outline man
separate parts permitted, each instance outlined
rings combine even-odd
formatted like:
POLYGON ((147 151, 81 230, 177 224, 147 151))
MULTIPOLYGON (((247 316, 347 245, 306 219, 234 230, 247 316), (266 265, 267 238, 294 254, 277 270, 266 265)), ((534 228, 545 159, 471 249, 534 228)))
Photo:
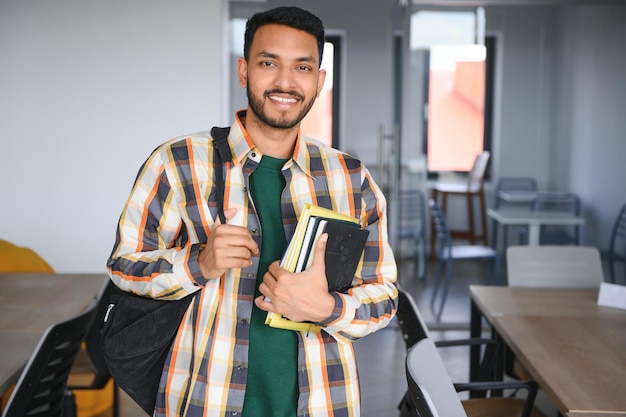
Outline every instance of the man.
POLYGON ((154 415, 274 417, 317 416, 360 416, 358 377, 352 341, 387 326, 397 309, 396 266, 387 238, 386 201, 365 167, 354 158, 299 134, 300 123, 321 90, 326 74, 320 67, 324 41, 324 27, 316 16, 296 7, 281 7, 254 15, 247 23, 243 57, 238 60, 238 78, 248 97, 247 109, 239 112, 228 137, 234 160, 225 170, 226 187, 224 201, 227 224, 220 224, 217 216, 212 141, 206 132, 173 139, 156 149, 142 167, 119 222, 116 242, 108 266, 111 278, 121 289, 156 298, 175 300, 198 290, 182 322, 164 369, 154 415), (313 263, 306 271, 295 274, 282 269, 278 263, 292 235, 304 203, 314 203, 354 217, 371 232, 351 289, 341 294, 328 292, 324 261, 325 238, 315 247, 313 263), (323 327, 320 333, 298 332, 270 327, 264 324, 267 312, 274 312, 295 321, 311 321, 323 327))

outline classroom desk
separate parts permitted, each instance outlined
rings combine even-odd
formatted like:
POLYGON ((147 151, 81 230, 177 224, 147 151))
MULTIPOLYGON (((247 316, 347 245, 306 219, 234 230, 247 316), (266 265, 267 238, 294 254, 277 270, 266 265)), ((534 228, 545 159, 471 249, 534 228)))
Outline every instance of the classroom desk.
POLYGON ((22 370, 38 343, 45 330, 51 325, 79 313, 88 306, 91 300, 96 297, 108 278, 105 274, 56 274, 34 273, 0 273, 0 395, 16 383, 22 370))
POLYGON ((500 208, 502 209, 487 208, 487 215, 494 220, 498 225, 513 226, 528 226, 529 230, 528 237, 528 245, 539 245, 540 227, 546 225, 563 225, 561 226, 585 225, 585 218, 568 213, 557 212, 537 211, 526 208, 500 208))
MULTIPOLYGON (((471 333, 473 337, 480 336, 483 317, 488 321, 496 335, 506 343, 562 414, 569 417, 598 417, 626 415, 626 397, 623 391, 623 385, 626 378, 626 311, 597 305, 598 289, 546 288, 520 288, 471 285, 470 289, 471 307, 471 333)), ((470 354, 471 372, 474 377, 479 353, 475 348, 470 354)), ((496 367, 502 373, 502 363, 496 367)))

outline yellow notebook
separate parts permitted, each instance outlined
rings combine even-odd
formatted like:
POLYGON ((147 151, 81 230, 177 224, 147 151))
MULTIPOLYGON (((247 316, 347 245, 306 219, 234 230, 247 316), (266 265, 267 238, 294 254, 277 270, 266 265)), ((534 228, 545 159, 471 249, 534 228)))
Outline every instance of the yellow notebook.
MULTIPOLYGON (((349 256, 351 261, 344 264, 352 266, 346 271, 340 271, 342 276, 342 284, 329 282, 329 289, 342 291, 349 286, 363 251, 367 237, 369 232, 361 228, 358 220, 350 216, 325 208, 306 203, 301 214, 293 236, 281 261, 281 266, 291 272, 300 272, 307 268, 311 262, 310 253, 314 250, 317 239, 326 231, 334 230, 338 237, 331 242, 331 236, 329 232, 326 256, 333 256, 342 260, 344 255, 349 256), (334 242, 334 250, 329 247, 334 242), (333 223, 332 228, 328 227, 329 223, 333 223)), ((297 322, 284 318, 282 315, 268 312, 265 323, 272 327, 314 333, 320 332, 321 327, 309 322, 297 322)))

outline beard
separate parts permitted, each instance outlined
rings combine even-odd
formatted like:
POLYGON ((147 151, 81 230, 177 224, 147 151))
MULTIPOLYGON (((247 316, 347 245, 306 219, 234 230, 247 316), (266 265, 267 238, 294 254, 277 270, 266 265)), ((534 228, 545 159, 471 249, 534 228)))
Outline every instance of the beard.
POLYGON ((303 96, 294 92, 286 92, 304 101, 305 106, 296 117, 290 119, 286 117, 280 117, 272 118, 267 115, 264 108, 265 100, 272 94, 280 94, 285 92, 278 90, 274 90, 266 91, 262 97, 256 96, 251 90, 249 84, 246 88, 247 96, 250 107, 255 116, 263 123, 272 128, 279 129, 290 129, 298 125, 314 105, 315 97, 308 102, 305 102, 303 96))

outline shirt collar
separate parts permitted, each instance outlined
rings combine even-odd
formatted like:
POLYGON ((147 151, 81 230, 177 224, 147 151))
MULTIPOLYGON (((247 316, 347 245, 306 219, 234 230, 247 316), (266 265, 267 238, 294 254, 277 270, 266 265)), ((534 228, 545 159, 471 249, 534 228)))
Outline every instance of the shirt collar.
MULTIPOLYGON (((244 126, 246 115, 246 110, 241 110, 236 113, 236 120, 230 128, 229 138, 233 152, 233 160, 237 163, 242 163, 249 154, 257 149, 256 148, 244 126)), ((307 162, 309 158, 309 153, 307 145, 309 139, 302 136, 299 130, 294 150, 294 153, 291 159, 287 162, 286 167, 290 167, 293 162, 304 172, 309 176, 313 176, 311 171, 307 162)))

